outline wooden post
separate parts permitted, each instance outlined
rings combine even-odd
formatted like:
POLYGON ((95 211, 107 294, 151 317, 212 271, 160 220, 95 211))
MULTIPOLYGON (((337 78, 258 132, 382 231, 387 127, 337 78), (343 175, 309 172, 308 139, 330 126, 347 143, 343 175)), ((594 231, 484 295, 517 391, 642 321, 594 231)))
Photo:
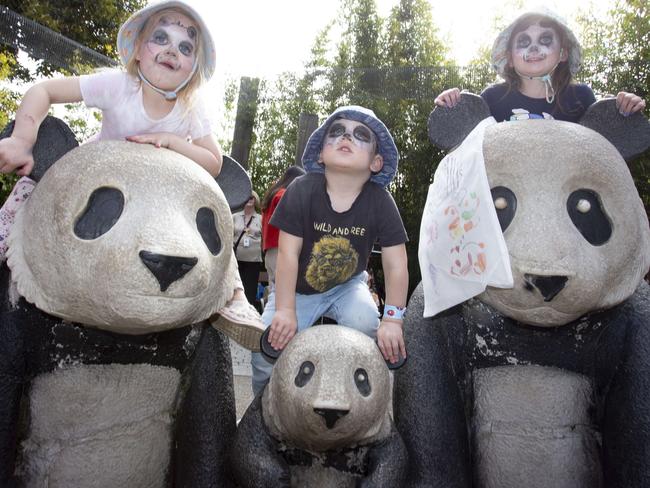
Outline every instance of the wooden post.
POLYGON ((253 128, 256 114, 258 98, 259 78, 241 77, 240 86, 231 155, 233 159, 240 163, 245 169, 248 169, 248 161, 251 149, 253 128))
POLYGON ((301 113, 299 118, 297 144, 296 148, 295 163, 296 166, 302 167, 302 156, 309 137, 318 126, 318 115, 306 113, 301 113))

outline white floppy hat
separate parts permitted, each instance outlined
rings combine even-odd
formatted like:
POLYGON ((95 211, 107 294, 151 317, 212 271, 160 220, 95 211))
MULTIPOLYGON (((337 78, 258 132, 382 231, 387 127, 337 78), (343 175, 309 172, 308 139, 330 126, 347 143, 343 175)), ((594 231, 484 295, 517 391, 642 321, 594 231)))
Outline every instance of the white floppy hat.
POLYGON ((186 12, 200 28, 200 34, 199 39, 202 44, 205 57, 204 64, 201 68, 203 76, 206 80, 210 78, 214 72, 216 61, 216 54, 213 40, 211 34, 201 16, 192 7, 181 1, 173 0, 171 1, 164 1, 151 4, 134 13, 121 27, 118 33, 117 40, 117 46, 120 59, 123 65, 126 65, 135 53, 136 40, 140 32, 149 18, 162 10, 173 8, 178 8, 186 12))

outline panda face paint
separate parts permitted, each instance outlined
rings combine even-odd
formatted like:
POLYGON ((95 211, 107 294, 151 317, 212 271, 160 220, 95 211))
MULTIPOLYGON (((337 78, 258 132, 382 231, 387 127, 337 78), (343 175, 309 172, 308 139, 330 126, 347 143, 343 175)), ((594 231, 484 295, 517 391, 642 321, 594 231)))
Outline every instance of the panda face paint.
POLYGON ((644 209, 626 164, 616 149, 601 135, 577 124, 559 121, 535 120, 512 124, 496 124, 486 129, 484 144, 485 163, 494 203, 510 255, 514 284, 512 289, 488 288, 479 298, 506 315, 524 323, 542 326, 561 326, 593 310, 608 308, 621 302, 633 293, 650 263, 650 234, 644 209), (553 141, 544 145, 539 141, 553 141))
POLYGON ((139 334, 164 330, 205 320, 223 306, 232 293, 235 270, 231 267, 232 244, 232 220, 229 207, 215 180, 199 167, 175 152, 121 141, 103 141, 83 145, 68 153, 50 168, 38 184, 16 223, 8 254, 8 263, 21 295, 47 313, 72 321, 121 333, 139 334))
POLYGON ((376 142, 376 138, 371 130, 364 124, 356 121, 344 119, 338 119, 331 124, 327 132, 324 145, 337 145, 342 139, 346 138, 357 146, 364 149, 369 150, 373 149, 376 142))
POLYGON ((510 62, 518 74, 529 77, 536 77, 543 76, 552 72, 552 71, 562 59, 564 53, 557 32, 551 27, 543 27, 538 24, 533 24, 525 30, 520 32, 515 35, 512 41, 510 53, 510 62))
POLYGON ((177 87, 190 76, 195 68, 197 43, 197 28, 189 17, 176 12, 169 12, 162 15, 153 26, 138 50, 137 55, 140 70, 146 79, 157 88, 165 90, 171 90, 177 87))
POLYGON ((169 18, 165 15, 158 20, 158 26, 154 29, 147 42, 150 50, 155 50, 157 46, 164 48, 175 47, 181 55, 188 57, 193 57, 195 50, 195 44, 197 36, 197 30, 195 26, 191 25, 187 26, 181 23, 180 17, 169 18))
POLYGON ((264 419, 274 436, 297 447, 314 452, 319 452, 369 442, 390 429, 388 409, 391 401, 390 384, 388 369, 374 341, 356 330, 340 325, 325 325, 310 328, 295 336, 281 354, 273 369, 272 375, 263 397, 263 407, 264 419))

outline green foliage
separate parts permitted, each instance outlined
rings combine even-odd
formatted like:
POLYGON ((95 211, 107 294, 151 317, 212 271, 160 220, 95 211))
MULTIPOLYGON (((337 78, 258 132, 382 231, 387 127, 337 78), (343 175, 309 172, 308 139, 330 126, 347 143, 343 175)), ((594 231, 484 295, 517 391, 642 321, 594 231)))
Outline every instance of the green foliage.
MULTIPOLYGON (((120 26, 132 13, 147 4, 147 0, 81 0, 71 1, 49 0, 2 0, 0 3, 17 13, 38 23, 97 52, 110 58, 117 59, 116 44, 116 37, 120 26)), ((25 66, 15 63, 9 78, 30 81, 34 79, 25 66)), ((46 60, 36 68, 36 76, 50 76, 55 72, 70 73, 50 64, 46 60)), ((16 50, 3 46, 0 52, 15 60, 16 50)), ((74 59, 68 61, 72 67, 79 62, 74 59)))
MULTIPOLYGON (((294 160, 297 140, 297 124, 301 113, 314 113, 323 118, 340 105, 357 104, 372 108, 391 130, 401 154, 399 174, 390 189, 395 198, 411 240, 407 247, 409 255, 411 288, 420 280, 417 256, 417 246, 421 213, 432 176, 442 156, 428 141, 426 122, 432 107, 433 94, 449 87, 449 68, 439 69, 450 65, 445 48, 432 21, 430 4, 424 0, 402 0, 384 20, 378 15, 375 0, 341 0, 341 17, 316 36, 311 58, 302 77, 292 73, 285 73, 274 83, 263 82, 260 88, 260 100, 255 129, 255 140, 251 153, 250 164, 254 186, 261 195, 294 160), (331 32, 341 33, 336 38, 331 32)), ((457 82, 462 75, 456 70, 457 82)))
MULTIPOLYGON (((85 46, 111 58, 117 59, 116 44, 117 33, 122 23, 136 10, 146 5, 147 0, 79 0, 67 2, 55 0, 1 0, 0 4, 85 46)), ((17 59, 17 52, 14 48, 2 45, 0 49, 0 80, 33 82, 35 77, 50 76, 57 71, 67 75, 72 71, 79 73, 87 73, 95 68, 81 62, 79 55, 74 53, 67 61, 70 71, 59 68, 44 61, 38 64, 34 73, 30 73, 29 68, 20 64, 17 59)), ((64 118, 80 141, 85 141, 98 130, 101 115, 96 111, 91 112, 91 119, 88 119, 88 111, 77 105, 66 105, 67 112, 64 118)), ((6 88, 0 88, 0 127, 4 127, 14 116, 20 99, 19 92, 6 88)), ((0 201, 4 201, 17 178, 16 175, 0 174, 0 201)), ((16 29, 20 26, 7 26, 16 29)))
MULTIPOLYGON (((426 124, 435 96, 443 90, 455 86, 477 93, 497 78, 489 65, 491 45, 481 48, 467 68, 453 66, 432 19, 430 2, 423 0, 401 0, 385 19, 377 15, 375 0, 341 0, 337 20, 317 35, 305 74, 285 73, 274 82, 263 81, 260 90, 260 103, 250 164, 254 186, 260 194, 294 161, 299 116, 304 112, 317 114, 322 118, 342 104, 358 104, 372 108, 391 130, 401 154, 399 172, 390 189, 397 203, 411 240, 408 246, 411 290, 420 279, 417 254, 420 221, 429 185, 438 163, 444 155, 429 143, 426 124)), ((585 66, 582 79, 592 84, 597 92, 614 93, 622 90, 635 92, 647 99, 650 92, 650 6, 645 0, 620 1, 605 22, 599 22, 593 17, 578 19, 586 28, 582 35, 585 51, 585 66)), ((646 204, 650 201, 650 160, 647 156, 631 164, 633 175, 646 204)), ((496 34, 505 22, 497 11, 492 26, 496 34)))
MULTIPOLYGON (((580 77, 591 84, 595 91, 601 95, 616 94, 621 91, 631 92, 640 96, 650 103, 650 4, 645 0, 619 0, 603 21, 588 13, 583 14, 578 20, 580 24, 584 58, 582 70, 580 77)), ((631 172, 648 213, 650 214, 650 154, 646 154, 629 163, 631 172)), ((645 112, 650 117, 650 105, 645 112)))

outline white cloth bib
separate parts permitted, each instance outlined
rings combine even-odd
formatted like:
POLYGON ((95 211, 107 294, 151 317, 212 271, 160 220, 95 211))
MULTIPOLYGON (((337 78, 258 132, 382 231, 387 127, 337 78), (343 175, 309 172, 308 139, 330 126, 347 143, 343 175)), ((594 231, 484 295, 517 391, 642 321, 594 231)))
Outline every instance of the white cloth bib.
POLYGON ((501 288, 512 288, 513 281, 508 252, 495 209, 487 177, 483 155, 483 141, 485 129, 496 122, 492 116, 480 122, 462 143, 442 160, 434 174, 434 181, 429 190, 420 228, 419 257, 425 302, 424 317, 429 317, 460 303, 483 292, 488 285, 501 288))

